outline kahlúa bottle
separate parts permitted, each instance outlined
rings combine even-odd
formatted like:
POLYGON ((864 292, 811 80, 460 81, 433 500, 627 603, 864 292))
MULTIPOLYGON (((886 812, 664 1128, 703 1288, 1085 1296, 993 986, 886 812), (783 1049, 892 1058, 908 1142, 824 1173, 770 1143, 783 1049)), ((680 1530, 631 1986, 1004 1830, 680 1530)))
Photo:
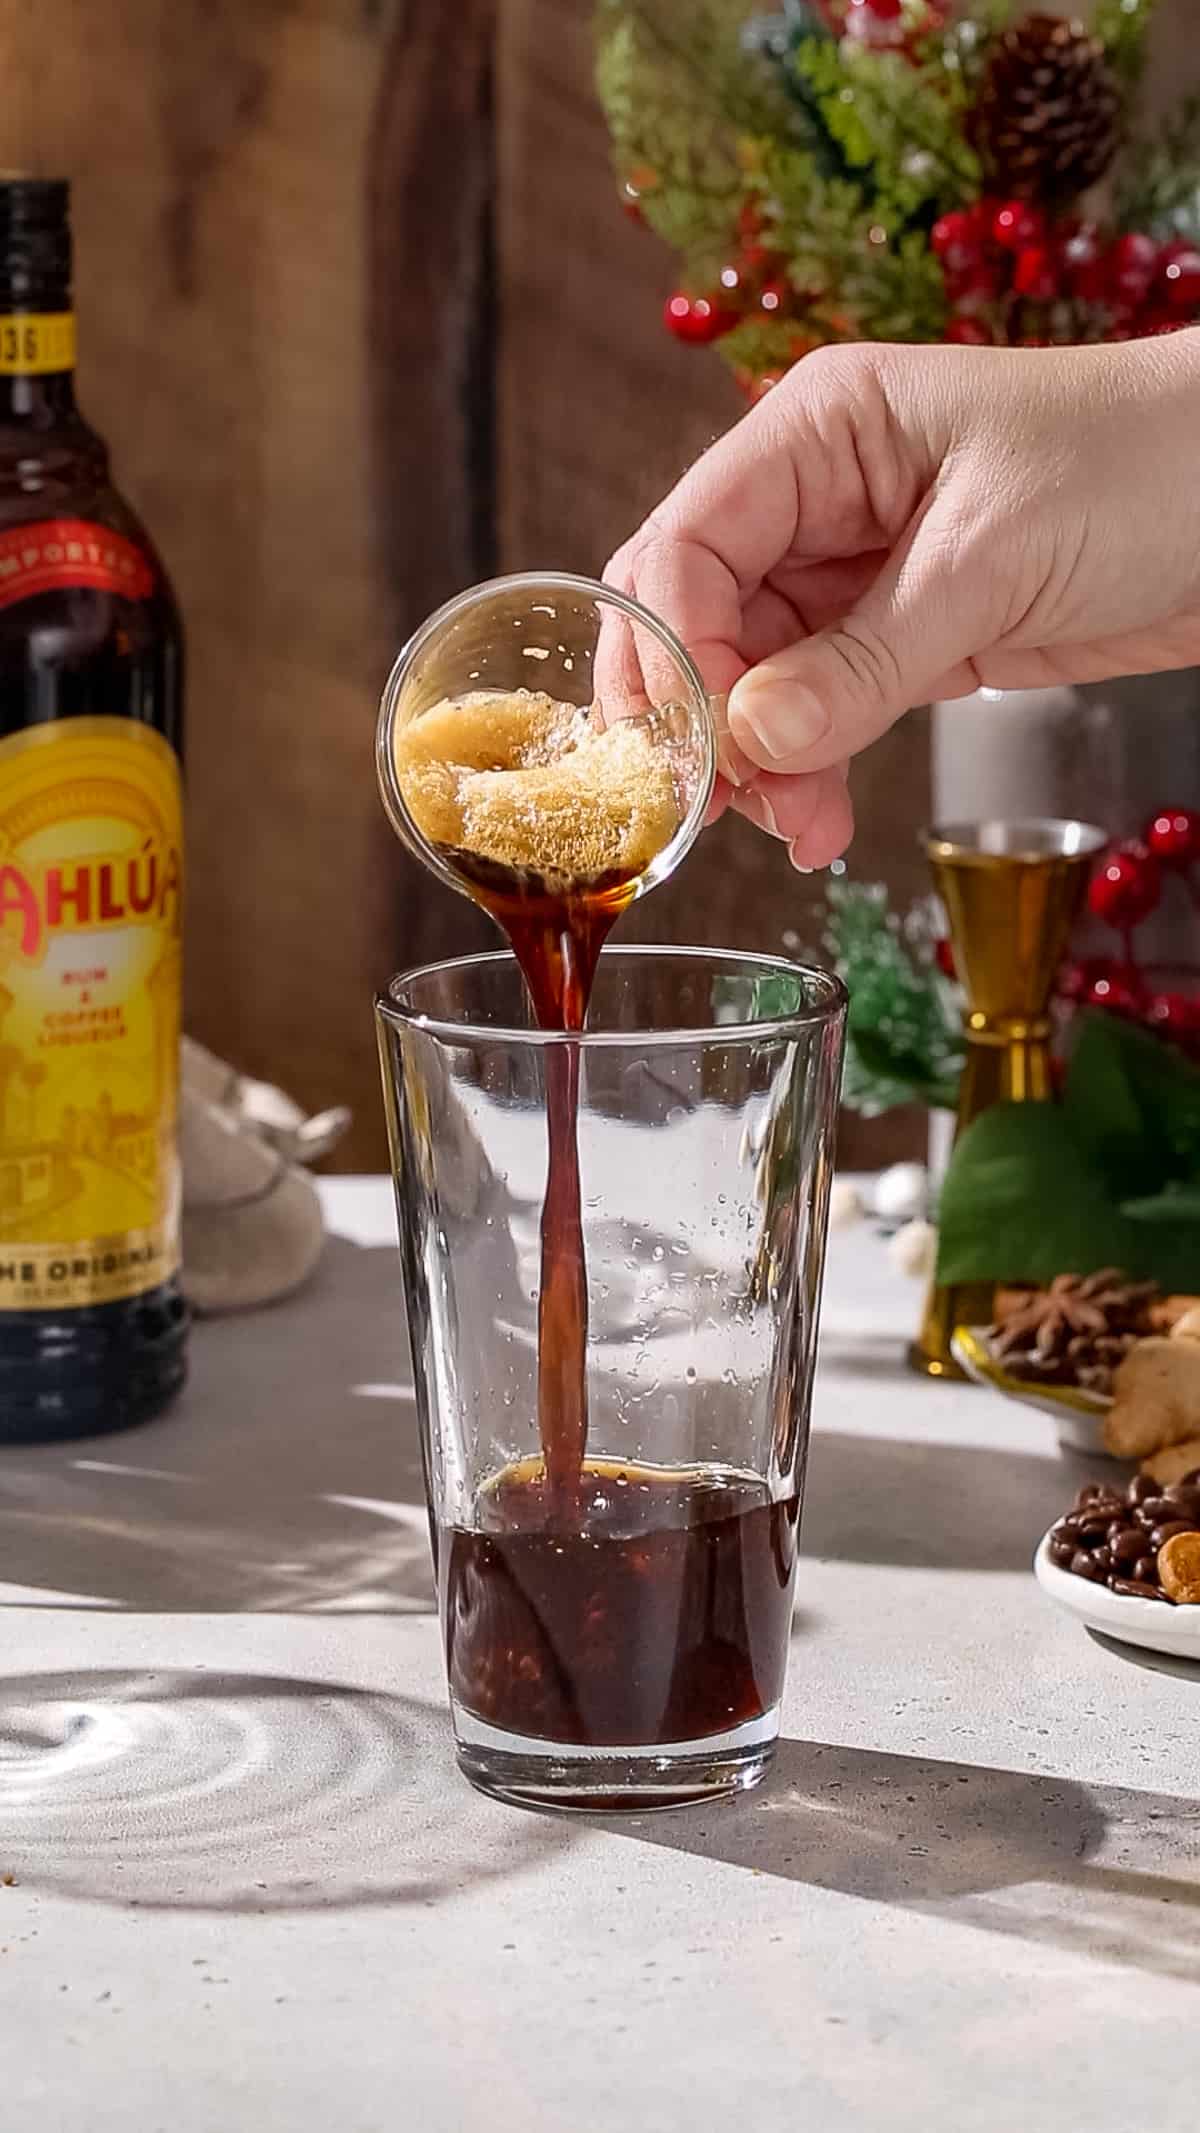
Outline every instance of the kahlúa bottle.
POLYGON ((106 447, 75 408, 69 188, 65 182, 0 177, 0 1442, 77 1436, 121 1427, 157 1414, 183 1381, 186 1321, 179 1285, 179 1187, 176 1131, 181 981, 181 631, 173 591, 143 528, 111 485, 106 447))

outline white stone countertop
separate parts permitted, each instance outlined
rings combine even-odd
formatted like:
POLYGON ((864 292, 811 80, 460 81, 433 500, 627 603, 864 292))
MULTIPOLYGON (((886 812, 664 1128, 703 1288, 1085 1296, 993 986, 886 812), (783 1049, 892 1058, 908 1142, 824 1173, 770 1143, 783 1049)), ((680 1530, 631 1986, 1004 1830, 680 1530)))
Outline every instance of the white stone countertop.
POLYGON ((15 2133, 391 2133, 931 2133, 1193 2130, 1200 2039, 1200 1670, 1120 1651, 1050 1609, 1028 1570, 1036 1539, 1082 1478, 1044 1421, 971 1390, 921 1384, 900 1361, 920 1301, 866 1229, 834 1238, 784 1736, 773 1781, 739 1804, 613 1824, 529 1815, 478 1799, 454 1772, 446 1717, 387 1187, 353 1179, 326 1188, 333 1234, 320 1280, 302 1301, 196 1332, 192 1384, 173 1415, 133 1434, 56 1449, 0 1452, 0 1876, 0 2008, 0 2126, 15 2133))

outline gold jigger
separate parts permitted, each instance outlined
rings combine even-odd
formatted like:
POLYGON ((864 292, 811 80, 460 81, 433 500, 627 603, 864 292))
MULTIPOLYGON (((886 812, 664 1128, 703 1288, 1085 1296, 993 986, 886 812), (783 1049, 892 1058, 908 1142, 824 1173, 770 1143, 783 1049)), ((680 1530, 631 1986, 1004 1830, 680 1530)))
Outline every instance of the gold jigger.
MULTIPOLYGON (((984 1110, 997 1102, 1046 1101, 1052 1096, 1049 1007, 1055 978, 1072 927, 1082 905, 1092 861, 1108 840, 1103 830, 1079 821, 1048 820, 994 821, 934 828, 924 838, 936 889, 945 907, 957 973, 968 998, 964 1019, 967 1048, 956 1122, 956 1136, 984 1110)), ((993 1284, 933 1285, 928 1296, 920 1331, 908 1354, 913 1369, 935 1378, 961 1378, 965 1375, 953 1359, 949 1342, 957 1325, 989 1323, 995 1314, 993 1284)))

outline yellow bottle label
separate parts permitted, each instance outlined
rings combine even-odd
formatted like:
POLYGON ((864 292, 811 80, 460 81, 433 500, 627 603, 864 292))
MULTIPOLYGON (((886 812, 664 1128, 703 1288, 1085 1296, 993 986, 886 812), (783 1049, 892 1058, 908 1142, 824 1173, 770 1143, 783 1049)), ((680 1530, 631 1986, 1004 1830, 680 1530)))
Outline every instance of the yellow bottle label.
POLYGON ((53 374, 73 370, 76 362, 76 321, 73 312, 46 314, 16 313, 0 316, 0 376, 53 374))
POLYGON ((78 718, 27 730, 0 742, 0 1312, 102 1304, 153 1290, 178 1269, 180 1207, 177 1136, 181 979, 182 851, 180 770, 175 752, 157 733, 129 719, 78 718))

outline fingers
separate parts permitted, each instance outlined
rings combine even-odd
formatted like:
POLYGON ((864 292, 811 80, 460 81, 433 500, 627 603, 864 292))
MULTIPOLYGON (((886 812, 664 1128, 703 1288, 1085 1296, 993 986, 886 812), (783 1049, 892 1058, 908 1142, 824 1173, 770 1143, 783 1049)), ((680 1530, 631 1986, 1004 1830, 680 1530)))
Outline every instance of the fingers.
POLYGON ((989 582, 980 558, 964 559, 931 514, 920 516, 874 582, 843 618, 770 656, 748 671, 731 692, 728 717, 731 742, 751 762, 776 775, 824 770, 869 745, 913 705, 928 700, 936 680, 965 665, 972 647, 985 640, 989 582))
POLYGON ((853 814, 846 781, 845 763, 808 776, 762 777, 751 787, 733 793, 732 806, 758 828, 788 844, 794 865, 811 870, 828 865, 845 850, 853 835, 853 814))
MULTIPOLYGON (((628 544, 611 559, 605 578, 660 616, 688 646, 710 691, 729 691, 760 650, 747 641, 747 616, 778 607, 766 580, 789 561, 823 563, 888 548, 905 525, 919 489, 917 469, 896 470, 875 352, 841 349, 835 359, 809 358, 792 372, 785 384, 704 453, 628 544), (878 478, 866 480, 863 465, 874 458, 878 478)), ((778 643, 778 620, 768 621, 770 633, 778 643)))
POLYGON ((728 695, 722 691, 710 696, 710 704, 716 735, 717 759, 720 776, 728 786, 736 788, 752 782, 757 769, 737 746, 730 733, 728 719, 728 695))

